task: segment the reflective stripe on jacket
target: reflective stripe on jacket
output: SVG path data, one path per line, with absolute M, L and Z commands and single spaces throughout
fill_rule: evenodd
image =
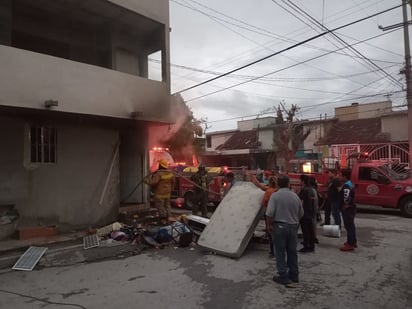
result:
M 147 176 L 144 180 L 145 183 L 151 186 L 153 193 L 155 198 L 163 199 L 170 198 L 171 192 L 173 189 L 175 181 L 175 177 L 173 173 L 169 170 L 157 170 L 154 174 Z

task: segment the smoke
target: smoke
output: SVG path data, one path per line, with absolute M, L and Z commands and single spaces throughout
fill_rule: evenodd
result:
M 149 126 L 149 148 L 158 147 L 166 147 L 165 143 L 178 132 L 187 119 L 187 117 L 191 115 L 191 110 L 188 108 L 183 99 L 180 95 L 170 96 L 170 110 L 168 111 L 170 114 L 170 118 L 172 123 L 168 124 L 153 124 Z

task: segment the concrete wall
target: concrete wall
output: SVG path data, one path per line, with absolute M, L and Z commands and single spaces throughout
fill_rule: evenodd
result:
M 25 107 L 39 109 L 44 109 L 44 101 L 49 99 L 58 100 L 59 104 L 54 110 L 58 111 L 126 118 L 130 118 L 131 112 L 139 112 L 139 118 L 147 120 L 168 121 L 168 113 L 158 113 L 159 110 L 168 111 L 170 98 L 167 84 L 99 67 L 5 46 L 0 46 L 0 81 L 0 105 Z
M 348 106 L 341 107 L 335 108 L 335 117 L 342 121 L 370 118 L 378 117 L 382 115 L 391 111 L 392 107 L 392 101 L 384 101 L 382 102 L 377 102 L 362 104 L 353 103 L 352 105 Z
M 213 133 L 212 133 L 207 134 L 211 136 L 211 147 L 207 147 L 206 150 L 209 151 L 213 151 L 220 145 L 224 143 L 233 135 L 234 131 L 229 131 L 231 132 Z
M 32 219 L 31 224 L 43 222 L 64 223 L 75 225 L 91 224 L 98 222 L 109 222 L 117 218 L 117 211 L 119 203 L 119 155 L 115 157 L 111 174 L 108 178 L 110 168 L 119 138 L 118 131 L 78 125 L 77 126 L 57 124 L 57 163 L 40 165 L 30 164 L 28 153 L 29 140 L 28 135 L 29 124 L 22 119 L 1 117 L 0 122 L 0 143 L 2 147 L 0 154 L 0 204 L 15 204 L 21 216 Z M 99 202 L 102 197 L 104 186 L 107 178 L 109 179 L 107 188 L 101 206 Z
M 169 26 L 169 1 L 163 0 L 108 0 L 108 1 L 120 6 L 124 7 L 130 10 L 165 24 Z
M 275 117 L 263 117 L 265 118 L 261 118 L 246 120 L 239 121 L 237 122 L 238 130 L 241 131 L 247 131 L 258 128 L 258 126 L 262 128 L 270 125 L 274 125 L 275 123 Z
M 10 8 L 11 6 L 11 1 L 13 0 L 4 0 L 0 1 L 0 44 L 10 45 L 11 41 L 11 24 L 12 16 Z
M 162 55 L 163 79 L 167 84 L 168 89 L 170 94 L 170 30 L 169 5 L 169 1 L 163 0 L 108 0 L 111 2 L 122 7 L 123 7 L 164 24 L 164 39 L 162 49 Z
M 148 171 L 148 153 L 147 140 L 145 137 L 147 136 L 146 127 L 140 126 L 134 129 L 121 131 L 120 136 L 120 194 L 121 202 L 125 204 L 132 203 L 144 203 L 147 199 L 147 195 L 146 195 L 148 187 L 143 184 L 142 180 L 145 175 L 144 171 Z
M 382 133 L 390 133 L 390 139 L 392 142 L 403 141 L 408 141 L 408 117 L 407 112 L 404 113 L 396 113 L 389 115 L 387 115 L 381 118 Z
M 273 128 L 271 129 L 263 129 L 258 131 L 258 139 L 261 145 L 260 149 L 265 150 L 273 150 L 274 148 L 274 140 L 273 142 L 274 135 Z

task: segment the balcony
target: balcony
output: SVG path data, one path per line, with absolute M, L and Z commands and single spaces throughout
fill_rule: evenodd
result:
M 169 88 L 167 83 L 153 80 L 96 66 L 7 46 L 0 45 L 0 78 L 2 82 L 0 86 L 0 106 L 22 107 L 36 109 L 45 109 L 45 100 L 58 100 L 58 106 L 51 108 L 56 111 L 113 117 L 124 118 L 130 118 L 133 112 L 140 120 L 163 121 L 169 121 L 167 113 L 159 113 L 159 111 L 167 111 L 169 104 Z
M 170 82 L 169 57 L 169 34 L 168 3 L 161 0 L 144 0 L 140 1 L 124 0 L 99 0 L 77 1 L 55 0 L 51 1 L 11 0 L 0 2 L 0 60 L 1 68 L 0 105 L 38 109 L 44 109 L 46 99 L 59 104 L 48 109 L 56 111 L 123 118 L 133 117 L 140 120 L 166 121 L 169 104 Z M 149 64 L 149 58 L 159 60 L 159 64 Z

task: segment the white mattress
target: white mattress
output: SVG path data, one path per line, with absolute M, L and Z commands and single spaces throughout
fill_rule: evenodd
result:
M 261 217 L 261 203 L 264 193 L 263 191 L 250 182 L 237 181 L 220 203 L 199 238 L 198 245 L 204 248 L 226 256 L 238 258 L 242 255 L 252 236 Z

